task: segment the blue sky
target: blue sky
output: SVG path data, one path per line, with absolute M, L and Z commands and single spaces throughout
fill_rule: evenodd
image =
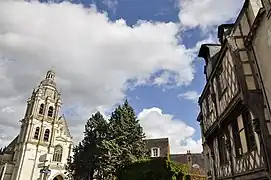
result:
M 203 72 L 204 61 L 202 59 L 198 59 L 194 64 L 196 72 L 194 79 L 190 85 L 183 87 L 178 87 L 171 89 L 165 91 L 163 87 L 151 86 L 148 85 L 136 88 L 127 92 L 127 97 L 137 113 L 141 112 L 145 108 L 158 107 L 162 109 L 164 113 L 170 114 L 174 115 L 176 119 L 184 120 L 187 124 L 195 128 L 196 132 L 193 136 L 193 138 L 197 139 L 201 138 L 199 124 L 196 120 L 198 112 L 198 107 L 197 103 L 186 99 L 178 98 L 178 94 L 191 90 L 200 93 L 204 85 L 205 80 Z M 140 20 L 152 21 L 167 22 L 179 22 L 178 13 L 179 15 L 179 10 L 174 0 L 147 0 L 149 1 L 141 0 L 118 0 L 118 4 L 113 9 L 107 6 L 99 0 L 93 0 L 99 10 L 108 12 L 110 19 L 114 21 L 114 20 L 122 18 L 131 26 L 135 25 Z M 183 44 L 189 48 L 195 46 L 197 42 L 203 40 L 204 36 L 199 28 L 195 28 L 186 31 L 181 34 Z
M 7 144 L 16 134 L 20 128 L 17 119 L 21 119 L 25 110 L 26 101 L 32 90 L 43 78 L 47 70 L 54 67 L 56 71 L 58 88 L 62 91 L 63 104 L 62 111 L 65 115 L 76 143 L 82 138 L 84 126 L 87 119 L 97 110 L 107 115 L 115 106 L 127 98 L 134 108 L 148 138 L 169 137 L 170 141 L 171 152 L 178 153 L 188 151 L 201 152 L 201 138 L 199 124 L 196 120 L 199 110 L 197 103 L 197 98 L 204 86 L 205 78 L 203 73 L 204 61 L 196 57 L 201 43 L 216 42 L 216 30 L 218 25 L 227 22 L 233 22 L 244 0 L 108 0 L 54 0 L 49 3 L 45 0 L 38 1 L 10 1 L 1 2 L 0 10 L 0 46 L 0 79 L 2 84 L 0 92 L 0 143 Z

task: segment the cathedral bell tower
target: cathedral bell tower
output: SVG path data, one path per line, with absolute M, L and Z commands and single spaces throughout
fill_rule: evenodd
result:
M 21 121 L 21 130 L 18 138 L 14 160 L 16 163 L 15 169 L 16 171 L 13 175 L 12 180 L 23 180 L 23 176 L 31 177 L 31 180 L 37 178 L 32 176 L 35 174 L 32 169 L 38 166 L 39 158 L 42 154 L 52 154 L 54 146 L 55 135 L 58 123 L 59 118 L 59 114 L 62 103 L 61 96 L 60 92 L 56 89 L 55 74 L 55 70 L 49 70 L 46 74 L 45 79 L 42 80 L 37 88 L 33 90 L 31 97 L 27 100 L 27 106 L 24 118 Z

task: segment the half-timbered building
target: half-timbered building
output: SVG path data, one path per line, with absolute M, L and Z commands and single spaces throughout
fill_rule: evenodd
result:
M 201 110 L 197 119 L 201 123 L 203 146 L 205 161 L 205 169 L 207 173 L 207 177 L 214 180 L 221 179 L 250 180 L 270 179 L 270 134 L 268 130 L 268 126 L 266 112 L 266 104 L 262 87 L 262 82 L 258 75 L 258 69 L 255 68 L 255 60 L 251 49 L 248 45 L 252 35 L 260 24 L 256 24 L 266 11 L 264 1 L 256 0 L 246 0 L 234 24 L 223 24 L 218 27 L 218 34 L 219 44 L 202 44 L 198 56 L 204 58 L 205 62 L 204 72 L 206 77 L 206 84 L 202 93 L 199 99 L 199 103 Z

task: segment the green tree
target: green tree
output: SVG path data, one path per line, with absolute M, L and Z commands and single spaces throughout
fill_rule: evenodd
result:
M 143 132 L 143 128 L 141 127 L 133 109 L 129 104 L 127 100 L 122 105 L 118 106 L 112 114 L 109 123 L 109 129 L 111 133 L 110 135 L 111 141 L 111 146 L 115 148 L 110 151 L 111 159 L 111 164 L 114 164 L 115 168 L 115 174 L 116 170 L 120 169 L 133 162 L 145 156 L 146 154 L 145 145 L 143 139 L 145 136 Z
M 181 180 L 183 175 L 183 172 L 181 167 L 165 158 L 159 157 L 161 158 L 155 158 L 151 159 L 151 158 L 147 159 L 143 159 L 136 161 L 129 165 L 119 170 L 117 175 L 117 179 L 120 180 Z
M 109 161 L 108 150 L 106 146 L 109 133 L 108 128 L 108 124 L 106 120 L 105 120 L 100 112 L 96 112 L 87 122 L 85 126 L 84 138 L 80 144 L 75 148 L 73 157 L 69 164 L 69 168 L 73 175 L 75 179 L 89 180 L 93 179 L 95 174 L 100 180 L 103 175 L 107 173 L 102 171 L 107 170 L 108 162 Z
M 66 168 L 68 171 L 70 175 L 72 175 L 75 180 L 87 180 L 87 175 L 88 177 L 87 170 L 88 170 L 86 166 L 84 164 L 84 157 L 85 151 L 84 153 L 84 148 L 81 142 L 76 146 L 74 147 L 73 152 L 74 152 L 73 156 L 68 158 L 67 166 Z

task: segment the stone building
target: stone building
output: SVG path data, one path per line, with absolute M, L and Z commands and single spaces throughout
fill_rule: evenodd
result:
M 168 138 L 159 138 L 155 139 L 147 139 L 143 141 L 145 141 L 146 149 L 149 150 L 149 153 L 151 157 L 168 157 L 170 153 L 169 142 Z
M 197 170 L 201 173 L 199 174 L 205 174 L 204 165 L 204 159 L 202 153 L 191 153 L 188 149 L 187 153 L 181 154 L 170 154 L 169 138 L 159 138 L 157 139 L 145 139 L 146 147 L 149 151 L 152 158 L 160 157 L 164 157 L 168 158 L 172 161 L 178 164 L 184 164 L 188 165 L 188 168 L 191 173 L 193 170 Z
M 218 27 L 218 34 L 219 44 L 204 44 L 202 45 L 198 56 L 205 59 L 205 65 L 204 70 L 207 82 L 199 99 L 199 103 L 201 110 L 197 120 L 201 123 L 203 145 L 205 160 L 205 166 L 208 178 L 213 180 L 222 179 L 248 180 L 259 179 L 270 179 L 270 151 L 270 137 L 271 133 L 270 122 L 270 109 L 269 107 L 271 88 L 270 78 L 268 73 L 268 69 L 271 65 L 268 63 L 271 52 L 270 45 L 270 16 L 271 0 L 246 0 L 234 24 L 223 24 Z
M 67 159 L 71 154 L 73 145 L 71 136 L 65 118 L 59 114 L 62 103 L 60 92 L 56 89 L 55 74 L 54 70 L 48 71 L 44 80 L 42 80 L 36 91 L 35 88 L 30 98 L 28 99 L 26 111 L 24 117 L 21 121 L 21 129 L 18 136 L 6 147 L 0 156 L 0 180 L 35 180 L 39 179 L 41 180 L 45 179 L 54 180 L 64 180 L 66 177 L 65 164 L 67 163 Z
M 189 149 L 186 154 L 170 154 L 170 160 L 178 164 L 186 164 L 188 167 L 188 172 L 193 174 L 193 173 L 197 172 L 196 173 L 201 175 L 205 175 L 205 167 L 204 158 L 202 153 L 191 153 Z

